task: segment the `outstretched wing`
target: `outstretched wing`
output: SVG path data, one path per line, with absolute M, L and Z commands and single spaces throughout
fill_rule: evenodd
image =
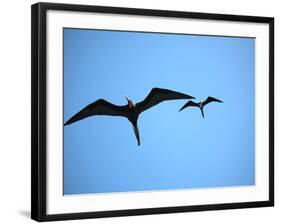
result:
M 153 88 L 148 95 L 144 100 L 136 104 L 136 109 L 138 113 L 139 114 L 148 109 L 164 101 L 170 100 L 185 99 L 191 99 L 195 98 L 186 94 L 170 90 L 166 89 L 157 88 Z
M 218 102 L 222 103 L 223 101 L 220 100 L 209 96 L 203 103 L 203 107 L 204 106 L 211 102 Z
M 181 111 L 187 107 L 193 107 L 191 106 L 195 107 L 193 106 L 198 107 L 199 107 L 199 104 L 194 102 L 190 100 L 191 101 L 189 101 L 185 104 L 183 105 L 179 111 Z
M 107 100 L 100 99 L 90 104 L 84 108 L 79 112 L 70 118 L 64 125 L 68 125 L 75 122 L 91 116 L 98 115 L 118 116 L 122 116 L 127 117 L 128 111 L 127 106 L 117 106 L 106 101 Z

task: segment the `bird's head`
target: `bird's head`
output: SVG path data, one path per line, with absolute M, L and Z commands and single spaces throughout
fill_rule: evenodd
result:
M 126 97 L 127 101 L 128 101 L 128 105 L 129 109 L 131 109 L 135 106 L 134 105 L 132 101 L 133 100 L 131 100 Z

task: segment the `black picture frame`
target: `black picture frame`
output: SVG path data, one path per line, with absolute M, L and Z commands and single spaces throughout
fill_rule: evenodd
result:
M 32 86 L 31 92 L 32 97 L 31 114 L 32 139 L 31 168 L 31 218 L 37 221 L 48 221 L 78 219 L 125 216 L 170 213 L 230 209 L 259 207 L 274 206 L 274 18 L 266 17 L 231 15 L 174 11 L 154 10 L 148 9 L 126 8 L 82 5 L 65 4 L 43 3 L 32 4 L 31 23 L 32 28 L 31 33 L 32 40 L 31 56 L 32 62 L 31 66 Z M 249 22 L 269 24 L 269 121 L 269 200 L 265 201 L 219 204 L 214 204 L 190 206 L 166 207 L 109 211 L 62 214 L 55 214 L 50 215 L 46 214 L 46 123 L 46 14 L 47 10 L 58 10 L 82 12 L 95 12 L 119 14 L 133 15 L 152 16 L 213 20 Z

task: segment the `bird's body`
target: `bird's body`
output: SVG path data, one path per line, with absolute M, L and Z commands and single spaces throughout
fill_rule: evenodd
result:
M 201 112 L 203 119 L 204 117 L 204 113 L 203 106 L 204 108 L 203 102 L 199 102 L 199 108 Z
M 178 92 L 166 89 L 157 88 L 153 88 L 145 99 L 139 103 L 135 104 L 127 98 L 127 105 L 119 106 L 110 103 L 104 99 L 100 99 L 90 104 L 84 108 L 79 112 L 70 118 L 64 125 L 68 125 L 88 117 L 97 115 L 120 116 L 126 117 L 132 124 L 134 132 L 138 142 L 138 145 L 140 145 L 140 139 L 138 127 L 137 122 L 140 114 L 146 110 L 164 101 L 171 100 L 186 99 L 190 99 L 194 98 L 194 97 Z
M 139 115 L 137 112 L 136 108 L 134 103 L 126 97 L 126 98 L 128 102 L 128 107 L 130 112 L 128 113 L 128 117 L 127 117 L 130 122 L 131 122 L 133 129 L 135 135 L 138 142 L 138 145 L 140 145 L 140 139 L 138 127 L 137 123 Z
M 204 117 L 204 106 L 211 102 L 218 102 L 222 103 L 223 101 L 217 99 L 209 96 L 205 101 L 201 102 L 201 101 L 196 103 L 190 100 L 191 101 L 189 101 L 183 106 L 182 107 L 179 111 L 181 111 L 186 108 L 189 107 L 198 107 L 200 109 L 203 119 Z

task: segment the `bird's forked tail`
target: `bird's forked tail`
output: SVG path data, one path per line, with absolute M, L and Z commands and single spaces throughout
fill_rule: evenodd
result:
M 132 124 L 135 136 L 136 136 L 138 143 L 139 146 L 140 144 L 140 139 L 138 127 L 139 126 L 135 125 Z
M 204 117 L 204 113 L 203 108 L 200 108 L 203 119 Z

